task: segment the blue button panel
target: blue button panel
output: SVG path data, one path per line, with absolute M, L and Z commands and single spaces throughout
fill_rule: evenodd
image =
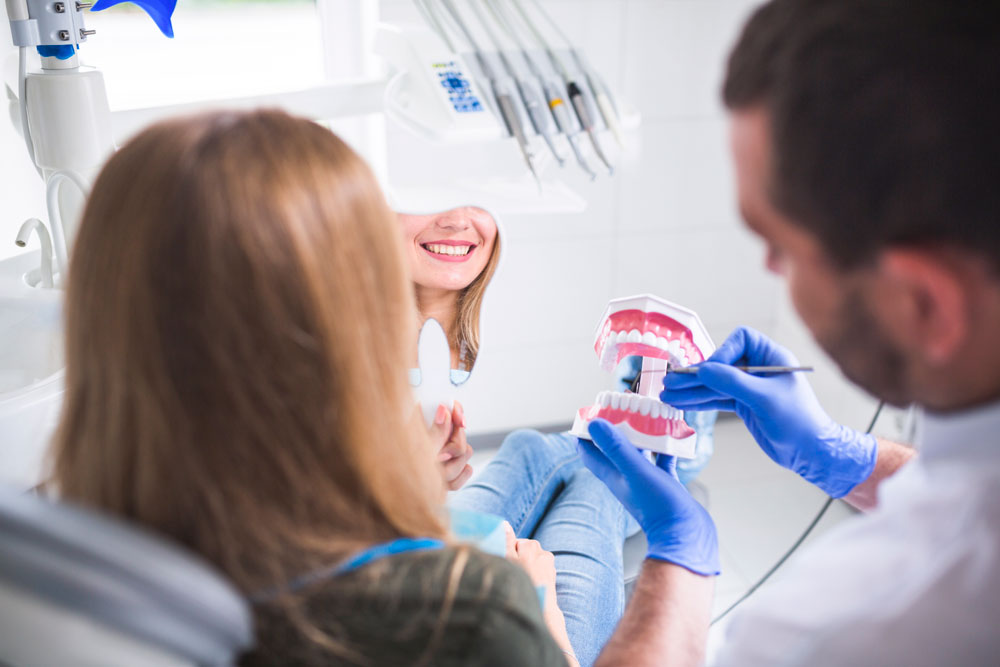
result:
M 472 93 L 469 81 L 458 68 L 454 60 L 446 63 L 433 63 L 434 67 L 441 85 L 446 89 L 449 100 L 455 110 L 460 113 L 476 112 L 483 111 L 483 106 L 480 100 Z

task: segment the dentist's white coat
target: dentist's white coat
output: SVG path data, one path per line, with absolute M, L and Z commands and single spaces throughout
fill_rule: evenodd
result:
M 921 455 L 880 485 L 878 510 L 850 519 L 796 556 L 778 581 L 765 588 L 735 612 L 715 665 L 748 667 L 877 665 L 881 666 L 1000 665 L 1000 403 L 988 407 L 948 417 L 926 415 L 922 421 Z

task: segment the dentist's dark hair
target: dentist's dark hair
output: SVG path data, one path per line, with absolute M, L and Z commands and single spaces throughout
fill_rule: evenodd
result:
M 845 269 L 873 260 L 882 249 L 895 245 L 948 246 L 980 253 L 1000 269 L 1000 76 L 1000 7 L 996 2 L 925 0 L 773 0 L 754 11 L 730 56 L 722 92 L 725 105 L 732 110 L 764 109 L 769 119 L 772 142 L 771 203 L 783 214 L 818 237 L 831 259 Z

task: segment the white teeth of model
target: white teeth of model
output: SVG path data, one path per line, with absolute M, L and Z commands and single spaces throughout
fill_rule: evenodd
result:
M 599 394 L 598 398 L 598 402 L 601 407 L 608 407 L 610 404 L 610 392 L 604 391 Z
M 643 397 L 639 404 L 638 411 L 640 415 L 645 416 L 649 415 L 652 407 L 652 403 L 656 400 L 647 397 Z
M 641 396 L 637 394 L 631 394 L 628 401 L 628 410 L 634 413 L 638 411 L 640 406 L 641 400 Z
M 656 347 L 662 350 L 667 351 L 669 342 L 665 337 L 657 337 L 656 342 Z
M 655 347 L 657 340 L 655 333 L 651 332 L 645 332 L 642 336 L 642 343 L 646 345 Z
M 650 411 L 649 413 L 652 418 L 656 419 L 660 417 L 662 408 L 665 407 L 658 401 L 654 400 L 653 404 L 650 407 Z
M 682 354 L 680 341 L 675 339 L 669 342 L 667 350 L 673 356 L 679 358 Z
M 628 337 L 628 332 L 623 330 L 618 332 L 616 339 L 618 343 L 622 343 L 627 341 Z
M 612 392 L 610 398 L 610 407 L 613 409 L 619 409 L 621 399 L 622 395 L 616 392 Z
M 632 329 L 628 334 L 627 338 L 627 342 L 632 343 L 640 343 L 642 340 L 642 334 L 636 329 Z

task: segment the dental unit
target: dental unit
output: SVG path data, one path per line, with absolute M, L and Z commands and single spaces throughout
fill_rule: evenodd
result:
M 634 445 L 646 450 L 688 458 L 695 457 L 695 432 L 684 420 L 684 412 L 660 402 L 659 396 L 663 378 L 669 367 L 682 369 L 705 360 L 715 351 L 715 345 L 697 314 L 691 310 L 652 295 L 640 295 L 611 300 L 608 304 L 596 330 L 594 348 L 602 369 L 611 373 L 623 359 L 630 356 L 642 356 L 642 369 L 635 392 L 601 391 L 593 404 L 578 410 L 571 433 L 581 438 L 590 439 L 586 426 L 595 418 L 606 419 L 617 426 Z
M 502 117 L 510 134 L 515 138 L 516 142 L 529 169 L 541 189 L 542 185 L 541 180 L 534 164 L 534 155 L 525 133 L 511 95 L 504 81 L 500 79 L 485 55 L 483 51 L 459 13 L 452 0 L 440 0 L 446 9 L 472 49 L 485 77 L 490 81 L 491 87 Z
M 594 149 L 595 153 L 608 170 L 610 175 L 614 173 L 614 168 L 605 155 L 596 135 L 596 130 L 594 122 L 581 89 L 574 79 L 560 56 L 551 46 L 548 41 L 530 17 L 525 9 L 521 0 L 512 0 L 514 6 L 558 72 L 562 77 L 570 100 L 581 126 L 588 136 Z

